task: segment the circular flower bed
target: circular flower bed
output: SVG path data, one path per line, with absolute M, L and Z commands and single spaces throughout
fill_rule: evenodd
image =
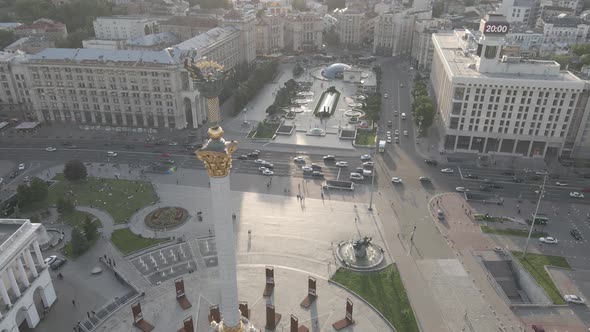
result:
M 147 227 L 151 229 L 161 230 L 166 229 L 171 229 L 179 226 L 186 222 L 189 216 L 188 210 L 178 207 L 162 207 L 164 208 L 159 208 L 151 212 L 146 216 L 144 221 Z

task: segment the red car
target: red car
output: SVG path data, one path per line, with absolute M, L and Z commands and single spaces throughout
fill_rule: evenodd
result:
M 168 153 L 162 153 L 161 156 L 164 157 L 170 157 L 172 156 Z

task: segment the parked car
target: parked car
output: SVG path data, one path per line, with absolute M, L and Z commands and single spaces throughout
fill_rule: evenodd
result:
M 583 238 L 583 237 L 580 231 L 576 229 L 572 229 L 570 232 L 570 233 L 575 239 L 576 240 L 582 240 Z
M 311 163 L 311 167 L 315 170 L 321 170 L 322 168 L 322 166 L 316 163 Z
M 426 159 L 425 162 L 427 164 L 433 166 L 437 166 L 438 164 L 439 163 L 435 160 L 430 159 Z
M 450 168 L 444 168 L 440 170 L 442 171 L 440 172 L 445 173 L 450 173 L 448 174 L 454 173 L 454 170 Z
M 339 167 L 347 167 L 348 165 L 349 164 L 345 161 L 338 161 L 337 163 L 336 161 L 336 166 Z
M 317 177 L 322 177 L 325 175 L 322 172 L 318 171 L 313 171 L 312 174 L 312 176 Z
M 363 167 L 373 168 L 372 167 L 374 166 L 374 162 L 370 161 L 365 162 L 363 163 Z
M 397 177 L 392 177 L 391 182 L 395 184 L 398 184 L 402 183 L 402 182 L 401 178 Z
M 303 172 L 313 172 L 313 168 L 310 166 L 302 166 L 302 168 L 301 168 Z
M 539 240 L 541 243 L 550 244 L 557 244 L 558 242 L 559 241 L 555 238 L 551 237 L 543 237 L 539 238 Z
M 20 171 L 25 170 L 26 167 L 24 163 L 20 163 L 18 166 L 18 170 Z
M 569 303 L 578 304 L 585 304 L 585 300 L 580 297 L 576 295 L 564 295 L 564 300 Z
M 333 155 L 325 155 L 324 157 L 323 155 L 323 160 L 326 161 L 335 161 L 336 157 Z
M 52 270 L 56 270 L 58 269 L 67 262 L 67 259 L 63 258 L 60 258 L 55 255 L 53 255 L 48 257 L 44 260 L 45 264 L 49 265 Z
M 358 173 L 350 173 L 350 179 L 353 180 L 363 180 L 364 178 L 364 176 Z

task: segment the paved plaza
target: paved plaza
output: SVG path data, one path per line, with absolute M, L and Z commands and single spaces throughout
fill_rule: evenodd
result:
M 151 284 L 155 285 L 167 280 L 172 279 L 185 274 L 192 270 L 196 270 L 197 267 L 190 249 L 187 243 L 173 245 L 162 249 L 158 249 L 131 259 L 131 261 L 141 274 L 149 280 Z

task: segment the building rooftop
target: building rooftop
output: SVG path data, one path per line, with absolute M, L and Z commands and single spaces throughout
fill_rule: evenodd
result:
M 115 16 L 97 17 L 96 20 L 135 20 L 139 22 L 155 20 L 155 18 L 151 17 L 138 16 L 128 15 L 130 16 L 124 15 L 117 15 Z
M 13 29 L 21 25 L 22 25 L 22 23 L 14 22 L 0 22 L 0 30 L 9 29 Z
M 123 62 L 161 64 L 165 65 L 170 64 L 177 64 L 172 57 L 166 50 L 158 51 L 117 50 L 99 49 L 72 49 L 48 48 L 36 54 L 29 56 L 29 60 L 34 61 L 53 60 L 60 61 L 83 62 L 89 61 L 102 62 Z
M 168 32 L 163 32 L 165 33 L 152 34 L 125 41 L 127 45 L 138 46 L 153 46 L 165 43 L 170 45 L 178 42 L 178 39 L 175 34 Z
M 191 27 L 205 27 L 214 28 L 218 26 L 218 22 L 217 18 L 213 17 L 188 16 L 187 16 L 176 16 L 161 22 L 160 21 L 160 25 L 186 26 Z
M 43 226 L 39 223 L 32 223 L 27 219 L 0 219 L 0 269 L 5 265 L 3 264 L 8 264 L 9 258 L 13 256 L 19 250 L 34 236 L 38 228 Z
M 12 235 L 23 225 L 21 224 L 12 224 L 3 222 L 6 220 L 0 220 L 0 245 L 2 244 Z
M 506 63 L 499 63 L 498 72 L 491 73 L 487 72 L 479 72 L 476 68 L 477 56 L 469 51 L 467 55 L 465 55 L 464 49 L 468 49 L 463 42 L 461 37 L 465 34 L 465 30 L 460 29 L 450 32 L 433 33 L 434 48 L 440 49 L 445 60 L 446 65 L 452 76 L 461 77 L 498 79 L 531 80 L 558 81 L 578 82 L 581 81 L 578 77 L 568 71 L 558 71 L 556 75 L 546 74 L 555 72 L 555 66 L 559 66 L 558 62 L 543 60 L 527 60 L 510 58 Z M 534 65 L 535 71 L 539 74 L 531 74 L 525 73 L 530 71 L 531 65 Z M 521 74 L 515 73 L 520 65 L 524 68 Z M 510 72 L 502 72 L 502 70 L 510 70 Z

